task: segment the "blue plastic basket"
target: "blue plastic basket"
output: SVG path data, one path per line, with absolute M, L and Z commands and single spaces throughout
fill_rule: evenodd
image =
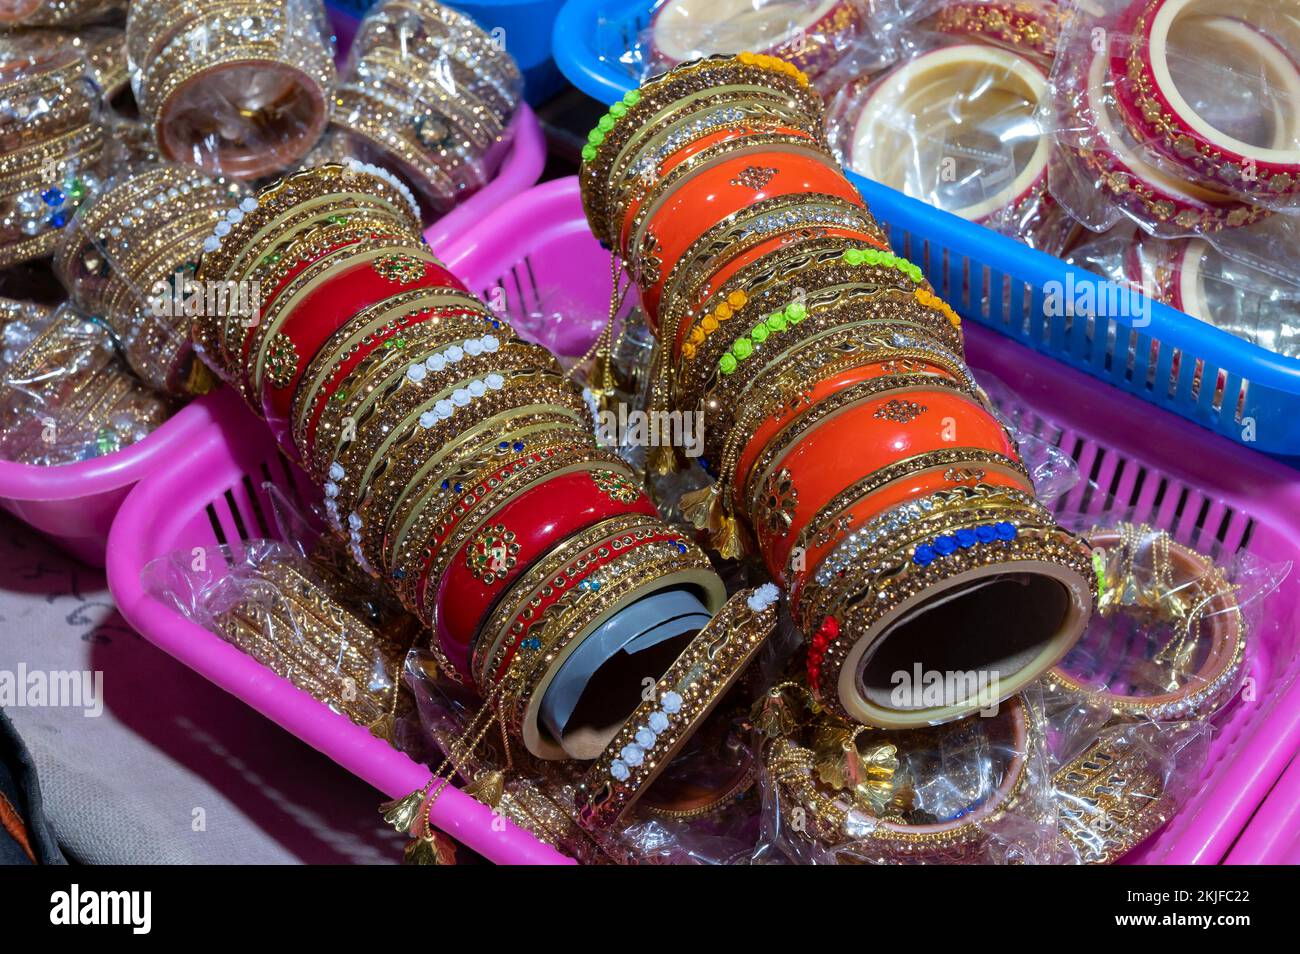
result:
M 1280 456 L 1300 456 L 1300 360 L 1281 357 L 1159 303 L 1152 302 L 1004 236 L 850 173 L 874 214 L 889 231 L 895 250 L 921 265 L 935 288 L 967 319 L 992 328 L 1036 350 L 1252 448 Z M 555 21 L 553 49 L 556 62 L 569 81 L 606 105 L 637 85 L 644 71 L 639 40 L 654 4 L 646 0 L 568 0 Z M 1098 309 L 1088 303 L 1107 302 L 1113 307 Z
M 551 48 L 552 26 L 564 0 L 474 0 L 468 3 L 457 0 L 444 0 L 447 4 L 471 16 L 485 31 L 504 40 L 506 48 L 515 59 L 525 79 L 525 100 L 534 106 L 548 98 L 563 86 L 565 80 L 553 61 Z M 326 6 L 358 20 L 380 0 L 326 0 Z

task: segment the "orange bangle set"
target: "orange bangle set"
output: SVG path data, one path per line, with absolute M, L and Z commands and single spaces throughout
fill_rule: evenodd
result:
M 840 713 L 871 724 L 902 728 L 958 718 L 976 708 L 975 698 L 956 698 L 941 708 L 896 705 L 881 697 L 882 666 L 996 670 L 1003 699 L 1051 667 L 1079 637 L 1096 600 L 1088 548 L 1038 506 L 1015 446 L 961 366 L 959 317 L 930 288 L 920 268 L 894 254 L 825 146 L 820 104 L 796 69 L 769 56 L 708 57 L 659 76 L 615 105 L 588 138 L 581 177 L 584 207 L 595 233 L 618 253 L 640 288 L 642 305 L 660 341 L 653 368 L 651 408 L 704 411 L 707 424 L 727 428 L 707 439 L 713 487 L 682 501 L 687 512 L 725 557 L 754 545 L 772 575 L 796 596 L 796 618 L 809 639 L 808 676 L 816 696 Z M 719 128 L 712 118 L 719 110 L 757 118 Z M 747 221 L 745 209 L 775 198 L 780 207 Z M 986 618 L 1000 613 L 1021 623 L 996 628 Z M 822 360 L 815 356 L 835 347 L 847 357 Z M 676 463 L 662 456 L 651 460 L 662 471 Z M 778 116 L 768 104 L 785 97 Z

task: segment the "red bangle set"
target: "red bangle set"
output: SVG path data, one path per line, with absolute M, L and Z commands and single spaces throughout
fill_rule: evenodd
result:
M 543 758 L 558 757 L 537 723 L 538 694 L 554 679 L 568 650 L 617 611 L 629 592 L 650 594 L 688 581 L 711 611 L 721 607 L 725 592 L 703 553 L 661 522 L 652 502 L 619 456 L 596 447 L 587 405 L 543 348 L 523 342 L 427 252 L 409 196 L 386 172 L 358 163 L 317 167 L 265 188 L 211 238 L 197 274 L 202 281 L 267 281 L 268 324 L 250 329 L 216 318 L 198 318 L 193 332 L 222 377 L 242 383 L 246 399 L 321 483 L 327 518 L 363 571 L 387 579 L 403 604 L 433 630 L 433 649 L 451 678 L 472 679 L 491 713 L 514 713 L 508 729 Z M 511 622 L 492 667 L 472 665 L 488 619 Z M 560 579 L 535 575 L 569 553 L 588 553 Z M 582 584 L 583 599 L 555 612 L 570 584 Z

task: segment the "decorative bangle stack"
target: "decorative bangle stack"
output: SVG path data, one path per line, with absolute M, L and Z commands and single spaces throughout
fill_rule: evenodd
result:
M 202 365 L 193 361 L 188 315 L 209 302 L 194 300 L 200 289 L 191 282 L 203 242 L 243 193 L 237 184 L 227 180 L 213 180 L 187 167 L 158 165 L 107 183 L 101 196 L 86 207 L 66 230 L 55 257 L 55 269 L 75 304 L 88 314 L 100 315 L 116 337 L 131 369 L 147 384 L 163 393 L 180 395 L 204 393 L 212 384 Z M 213 304 L 213 310 L 239 310 L 238 295 Z M 240 317 L 250 321 L 257 316 L 244 312 Z
M 593 229 L 626 262 L 658 339 L 651 406 L 704 414 L 708 466 L 716 484 L 684 505 L 728 556 L 751 536 L 773 577 L 789 588 L 796 620 L 809 640 L 808 678 L 819 702 L 860 722 L 900 728 L 951 720 L 978 707 L 969 697 L 939 707 L 894 705 L 888 700 L 890 673 L 907 668 L 996 671 L 1004 699 L 1059 661 L 1082 632 L 1096 595 L 1087 546 L 1057 525 L 1039 503 L 1015 448 L 961 362 L 959 323 L 914 265 L 896 256 L 827 150 L 819 101 L 800 72 L 779 59 L 743 54 L 685 65 L 633 92 L 601 120 L 583 154 L 584 203 Z
M 335 81 L 333 46 L 320 0 L 224 0 L 216 4 L 187 0 L 143 0 L 130 6 L 126 39 L 135 97 L 143 117 L 153 128 L 163 158 L 193 164 L 209 174 L 251 178 L 273 174 L 296 164 L 315 144 L 327 124 Z
M 99 92 L 87 76 L 87 62 L 72 49 L 49 49 L 43 44 L 30 44 L 4 39 L 6 59 L 0 65 L 0 130 L 0 267 L 43 257 L 52 251 L 60 233 L 80 204 L 97 191 L 103 141 L 98 112 Z
M 513 60 L 469 17 L 432 0 L 389 0 L 365 18 L 353 42 L 348 69 L 334 100 L 333 124 L 353 156 L 388 168 L 413 186 L 426 217 L 443 212 L 483 186 L 496 171 L 508 142 L 507 130 L 521 100 L 523 78 Z
M 703 553 L 664 523 L 621 458 L 596 446 L 588 406 L 546 350 L 521 340 L 432 256 L 420 241 L 417 207 L 408 189 L 383 170 L 356 162 L 297 173 L 240 202 L 206 244 L 197 277 L 202 281 L 258 283 L 262 318 L 253 328 L 232 319 L 196 320 L 194 335 L 203 357 L 266 419 L 284 447 L 321 485 L 330 522 L 346 538 L 357 566 L 389 585 L 409 611 L 433 631 L 433 648 L 446 675 L 481 695 L 480 731 L 496 721 L 538 759 L 567 758 L 583 738 L 599 758 L 578 791 L 587 824 L 605 826 L 620 817 L 743 669 L 775 622 L 770 597 L 740 596 L 723 608 L 724 590 Z M 668 645 L 680 658 L 645 663 L 664 673 L 653 697 L 644 697 L 640 678 L 593 676 L 576 704 L 573 739 L 548 728 L 549 687 L 564 682 L 594 632 L 635 616 L 635 606 L 668 590 L 687 590 L 715 618 Z

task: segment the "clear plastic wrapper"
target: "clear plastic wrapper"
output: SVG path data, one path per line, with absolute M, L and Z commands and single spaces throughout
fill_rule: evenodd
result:
M 186 165 L 170 164 L 136 164 L 104 184 L 95 200 L 85 203 L 64 231 L 55 255 L 55 268 L 72 299 L 85 313 L 99 315 L 115 336 L 129 367 L 148 385 L 171 396 L 201 394 L 212 388 L 214 377 L 195 356 L 190 333 L 191 322 L 200 317 L 216 319 L 230 316 L 248 324 L 257 321 L 260 298 L 255 289 L 198 282 L 193 278 L 204 240 L 246 193 L 234 179 L 211 178 Z
M 127 47 L 133 92 L 141 114 L 153 130 L 162 157 L 190 164 L 210 174 L 249 179 L 268 176 L 296 165 L 313 147 L 327 125 L 336 80 L 333 39 L 321 0 L 261 0 L 213 7 L 193 0 L 137 0 L 131 4 L 127 22 Z
M 1281 277 L 1300 274 L 1300 258 L 1276 250 L 1292 248 L 1300 237 L 1295 194 L 1300 185 L 1300 76 L 1292 46 L 1300 37 L 1295 5 L 1248 2 L 1229 11 L 1200 0 L 1100 0 L 1079 9 L 1063 31 L 1051 77 L 1052 97 L 1039 116 L 1044 128 L 1053 131 L 1059 147 L 1050 171 L 1050 192 L 1077 220 L 1099 233 L 1129 218 L 1149 234 L 1164 238 L 1203 237 L 1232 244 L 1234 256 Z
M 1139 233 L 1135 228 L 1122 226 L 1077 245 L 1069 255 L 1070 262 L 1122 284 L 1275 353 L 1289 357 L 1300 357 L 1300 285 L 1264 272 L 1253 265 L 1240 262 L 1221 251 L 1217 244 L 1205 239 L 1164 240 Z
M 426 219 L 446 211 L 490 181 L 509 148 L 522 92 L 522 75 L 502 44 L 466 15 L 433 0 L 388 0 L 373 7 L 359 26 L 334 105 L 335 158 L 345 154 L 386 168 L 410 184 L 419 198 Z
M 891 28 L 903 20 L 908 2 L 895 0 L 665 0 L 659 0 L 629 54 L 640 59 L 638 81 L 679 64 L 713 54 L 755 53 L 777 56 L 795 64 L 813 80 L 832 70 L 872 71 L 890 60 Z
M 1054 56 L 1065 13 L 1057 0 L 933 0 L 924 11 L 928 16 L 920 26 L 924 29 L 961 38 L 992 43 L 1050 64 Z
M 1066 705 L 1083 703 L 1110 715 L 1150 721 L 1209 719 L 1234 700 L 1249 665 L 1250 634 L 1258 625 L 1260 606 L 1290 572 L 1290 566 L 1263 563 L 1247 553 L 1221 555 L 1213 538 L 1185 543 L 1147 525 L 1114 520 L 1099 526 L 1083 515 L 1069 520 L 1090 542 L 1100 590 L 1099 608 L 1084 635 L 1046 680 L 1047 690 Z
M 756 720 L 763 735 L 764 842 L 775 845 L 793 861 L 806 864 L 983 863 L 1044 863 L 1056 853 L 1056 815 L 1041 706 L 1031 691 L 989 708 L 984 713 L 932 728 L 892 731 L 843 723 L 812 708 L 801 684 L 775 686 L 759 703 Z
M 95 194 L 100 184 L 104 138 L 100 112 L 100 95 L 81 50 L 51 41 L 45 35 L 0 35 L 0 268 L 48 255 L 80 204 Z
M 954 36 L 910 30 L 902 59 L 882 75 L 859 77 L 839 87 L 829 102 L 828 129 L 833 147 L 848 168 L 872 180 L 1052 253 L 1061 250 L 1073 224 L 1048 194 L 1048 169 L 1053 145 L 1039 124 L 1039 110 L 1048 96 L 1047 76 L 1040 59 L 974 37 Z
M 142 440 L 168 417 L 169 405 L 142 385 L 119 363 L 112 339 L 103 326 L 66 306 L 52 310 L 37 306 L 11 306 L 3 310 L 13 317 L 3 325 L 0 363 L 0 456 L 11 461 L 43 465 L 74 463 L 107 455 Z
M 1172 818 L 1196 788 L 1208 755 L 1212 727 L 1207 721 L 1174 722 L 1114 722 L 1056 740 L 1058 767 L 1053 776 L 1053 799 L 1058 811 L 1058 836 L 1053 863 L 1110 864 L 1120 860 Z
M 397 740 L 397 724 L 410 713 L 410 698 L 402 691 L 400 675 L 406 654 L 418 635 L 419 627 L 406 615 L 390 616 L 376 609 L 366 596 L 336 570 L 340 560 L 328 548 L 305 559 L 293 544 L 253 539 L 237 550 L 222 545 L 198 552 L 180 551 L 154 560 L 141 572 L 144 589 L 194 622 L 214 632 L 334 710 L 391 742 Z

